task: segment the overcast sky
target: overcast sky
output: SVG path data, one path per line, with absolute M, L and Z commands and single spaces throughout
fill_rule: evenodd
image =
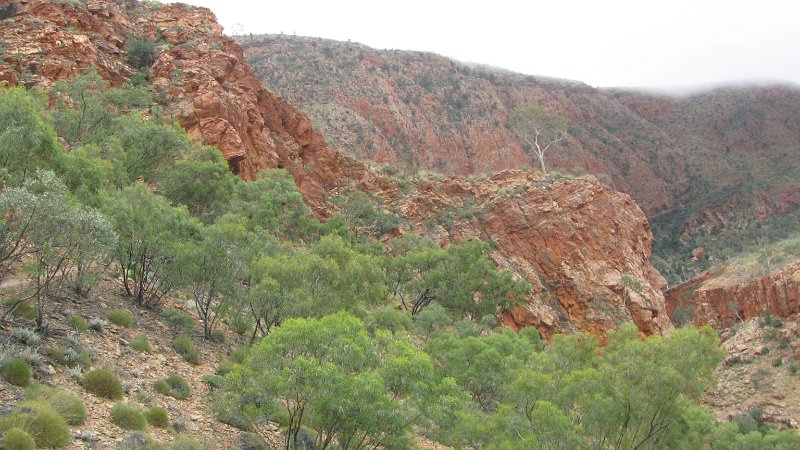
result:
M 371 0 L 285 0 L 281 1 L 209 0 L 183 0 L 188 3 L 210 7 L 229 34 L 236 30 L 246 33 L 285 33 L 359 42 L 376 48 L 430 51 L 460 60 L 488 64 L 524 73 L 579 80 L 595 86 L 658 87 L 683 87 L 735 81 L 786 81 L 800 83 L 800 0 L 723 1 L 683 0 L 601 0 L 591 1 L 563 0 L 537 1 L 485 0 L 480 2 L 440 0 L 409 0 L 390 2 Z

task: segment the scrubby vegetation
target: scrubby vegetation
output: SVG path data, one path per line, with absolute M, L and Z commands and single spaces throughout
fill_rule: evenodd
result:
M 228 326 L 241 346 L 202 380 L 213 387 L 213 407 L 219 420 L 266 437 L 268 420 L 283 424 L 286 449 L 307 444 L 322 448 L 410 448 L 416 433 L 458 448 L 721 448 L 751 437 L 748 428 L 716 423 L 699 401 L 722 357 L 716 335 L 709 329 L 686 328 L 643 340 L 634 326 L 624 325 L 602 346 L 589 335 L 554 336 L 548 345 L 532 327 L 518 332 L 496 327 L 497 313 L 518 303 L 531 289 L 490 260 L 491 243 L 468 239 L 445 247 L 411 233 L 382 242 L 373 238 L 395 228 L 401 221 L 361 192 L 339 199 L 342 212 L 321 223 L 312 216 L 292 178 L 282 170 L 263 170 L 256 181 L 243 181 L 231 173 L 217 149 L 192 145 L 185 133 L 165 118 L 147 85 L 107 88 L 97 74 L 89 73 L 55 85 L 50 98 L 18 89 L 0 89 L 0 114 L 12 115 L 18 126 L 0 133 L 0 214 L 0 277 L 21 266 L 30 283 L 27 293 L 4 305 L 3 318 L 28 301 L 36 328 L 16 341 L 46 336 L 51 309 L 69 295 L 87 302 L 108 266 L 118 270 L 127 309 L 109 311 L 108 321 L 127 329 L 147 308 L 159 310 L 175 294 L 182 309 L 167 308 L 162 315 L 172 334 L 172 348 L 190 364 L 201 364 L 200 341 L 205 355 L 209 346 L 227 347 L 218 338 Z M 73 394 L 41 386 L 30 389 L 29 399 L 0 423 L 4 430 L 20 427 L 42 446 L 64 446 L 69 436 L 67 425 L 83 420 Z M 145 413 L 131 404 L 119 403 L 112 408 L 111 421 L 128 431 L 169 425 L 165 411 L 154 407 Z M 82 376 L 82 387 L 99 397 L 120 401 L 126 393 L 118 376 L 110 369 L 97 368 Z M 182 400 L 203 389 L 176 375 L 154 383 L 155 391 Z M 2 378 L 22 386 L 30 384 L 31 370 L 25 361 L 3 358 Z M 103 332 L 105 321 L 70 317 L 73 329 Z M 764 431 L 759 442 L 799 442 L 795 433 Z M 144 333 L 129 341 L 133 350 L 151 352 L 150 341 Z M 188 437 L 178 437 L 172 449 L 205 447 Z M 53 347 L 52 358 L 67 360 L 66 350 Z M 450 214 L 478 214 L 477 204 Z M 132 331 L 112 329 L 130 338 Z
M 183 359 L 191 364 L 196 365 L 200 363 L 200 352 L 188 337 L 183 336 L 175 339 L 172 343 L 172 345 L 175 350 Z
M 24 401 L 19 404 L 14 412 L 8 416 L 0 419 L 0 430 L 6 430 L 14 428 L 20 428 L 34 439 L 36 446 L 44 448 L 63 447 L 69 443 L 69 429 L 66 420 L 50 405 L 42 401 Z
M 0 440 L 0 446 L 5 449 L 14 450 L 36 450 L 36 444 L 34 440 L 30 435 L 20 428 L 15 428 L 8 429 L 3 435 L 2 440 Z
M 152 426 L 159 428 L 169 428 L 169 417 L 167 413 L 163 408 L 159 407 L 152 407 L 147 410 L 144 413 L 148 423 Z
M 98 368 L 89 372 L 83 377 L 82 384 L 85 389 L 97 396 L 113 400 L 117 400 L 122 398 L 124 394 L 124 390 L 119 378 L 114 372 L 109 369 L 103 368 Z
M 125 403 L 116 403 L 111 410 L 111 422 L 125 430 L 131 430 L 142 431 L 146 429 L 148 423 L 144 413 L 133 405 Z
M 68 391 L 50 386 L 35 384 L 28 388 L 25 393 L 26 400 L 34 400 L 41 401 L 50 405 L 66 420 L 68 424 L 74 426 L 81 425 L 85 422 L 86 416 L 86 410 L 82 401 L 74 394 Z
M 184 377 L 173 374 L 165 379 L 156 381 L 154 385 L 155 390 L 160 394 L 172 397 L 181 400 L 187 399 L 191 394 L 191 387 Z
M 151 345 L 147 336 L 142 334 L 137 336 L 129 342 L 129 346 L 133 349 L 140 352 L 145 353 L 152 353 L 153 349 Z
M 31 382 L 32 378 L 31 368 L 27 361 L 20 358 L 14 358 L 7 361 L 0 366 L 0 376 L 7 382 L 13 385 L 24 387 L 28 386 Z
M 130 328 L 134 326 L 134 320 L 130 313 L 122 309 L 114 309 L 109 312 L 108 316 L 108 320 L 112 323 L 119 326 L 126 328 Z

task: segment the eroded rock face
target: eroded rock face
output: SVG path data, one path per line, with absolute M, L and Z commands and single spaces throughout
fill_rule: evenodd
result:
M 763 276 L 752 279 L 727 278 L 716 275 L 717 269 L 710 270 L 702 275 L 670 289 L 665 293 L 667 313 L 672 315 L 680 306 L 692 313 L 692 320 L 696 325 L 709 324 L 716 327 L 728 327 L 739 321 L 763 315 L 764 311 L 769 309 L 773 315 L 785 318 L 800 313 L 800 262 L 796 262 Z
M 134 38 L 167 42 L 158 47 L 158 54 L 148 76 L 168 114 L 176 118 L 192 138 L 220 149 L 234 172 L 246 179 L 252 179 L 263 168 L 284 168 L 293 175 L 308 204 L 320 215 L 326 215 L 328 194 L 341 188 L 354 187 L 381 193 L 395 189 L 393 183 L 372 176 L 362 164 L 329 149 L 306 116 L 263 88 L 252 72 L 238 44 L 222 34 L 222 28 L 210 10 L 181 4 L 166 4 L 156 7 L 127 8 L 107 0 L 90 0 L 85 8 L 74 6 L 66 2 L 32 1 L 0 2 L 13 9 L 12 24 L 3 27 L 4 46 L 9 55 L 0 65 L 0 80 L 12 85 L 20 84 L 48 86 L 55 80 L 73 77 L 92 66 L 111 84 L 120 85 L 136 72 L 127 62 L 126 48 Z
M 49 86 L 54 80 L 72 77 L 88 67 L 97 67 L 99 73 L 113 84 L 119 85 L 136 72 L 127 62 L 125 50 L 133 38 L 163 41 L 148 75 L 167 114 L 177 119 L 194 140 L 219 147 L 234 172 L 250 180 L 263 168 L 284 168 L 294 177 L 305 200 L 318 216 L 324 217 L 332 211 L 328 196 L 357 188 L 378 197 L 413 221 L 415 230 L 428 235 L 444 245 L 469 237 L 491 240 L 497 245 L 493 257 L 501 267 L 510 269 L 533 285 L 535 296 L 503 317 L 502 322 L 512 327 L 536 326 L 544 333 L 578 330 L 599 334 L 632 319 L 644 333 L 659 333 L 670 327 L 664 309 L 661 288 L 664 282 L 649 262 L 652 236 L 645 216 L 631 198 L 589 179 L 547 180 L 526 172 L 508 171 L 476 183 L 455 178 L 414 185 L 409 193 L 402 193 L 392 180 L 372 174 L 362 163 L 328 147 L 307 116 L 261 86 L 244 57 L 240 45 L 224 35 L 210 10 L 177 4 L 127 9 L 109 0 L 90 0 L 86 8 L 39 0 L 10 2 L 0 0 L 0 5 L 13 5 L 12 25 L 1 28 L 7 51 L 13 56 L 0 63 L 0 79 L 9 84 Z
M 535 294 L 525 303 L 502 316 L 502 323 L 514 327 L 535 326 L 545 333 L 579 330 L 597 334 L 632 320 L 645 334 L 660 333 L 671 328 L 663 303 L 662 289 L 666 282 L 650 263 L 652 236 L 648 223 L 642 211 L 628 195 L 614 191 L 591 178 L 556 181 L 541 178 L 528 172 L 506 171 L 482 181 L 472 182 L 452 178 L 421 185 L 413 195 L 398 202 L 402 213 L 415 222 L 418 230 L 428 234 L 443 245 L 464 239 L 478 238 L 495 242 L 493 257 L 500 267 L 510 269 L 531 283 Z

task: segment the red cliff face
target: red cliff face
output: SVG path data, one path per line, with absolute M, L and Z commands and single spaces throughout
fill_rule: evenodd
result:
M 356 188 L 373 194 L 408 217 L 419 231 L 445 244 L 468 237 L 495 241 L 494 260 L 534 285 L 535 295 L 502 319 L 509 327 L 537 326 L 544 332 L 582 330 L 598 334 L 632 319 L 644 333 L 659 333 L 669 327 L 660 289 L 664 282 L 649 262 L 652 236 L 645 216 L 631 198 L 589 179 L 562 181 L 540 179 L 529 172 L 507 171 L 480 182 L 450 179 L 414 185 L 410 193 L 402 193 L 393 182 L 370 172 L 363 164 L 328 147 L 307 116 L 261 86 L 244 57 L 240 45 L 224 35 L 210 10 L 178 4 L 124 8 L 109 0 L 89 0 L 86 7 L 40 0 L 0 2 L 12 23 L 1 28 L 6 52 L 0 62 L 0 79 L 6 83 L 47 86 L 58 79 L 71 77 L 92 66 L 111 83 L 119 85 L 136 72 L 127 63 L 126 50 L 131 39 L 136 38 L 159 42 L 158 53 L 148 75 L 167 114 L 177 119 L 194 140 L 219 147 L 235 173 L 253 179 L 262 168 L 284 168 L 294 177 L 305 200 L 320 217 L 331 212 L 328 196 Z M 372 110 L 372 102 L 362 102 L 361 109 Z M 481 214 L 467 212 L 479 206 Z M 500 144 L 486 141 L 487 148 Z
M 534 293 L 528 301 L 503 316 L 502 322 L 511 327 L 535 326 L 545 333 L 579 330 L 599 334 L 631 320 L 646 334 L 660 333 L 671 327 L 663 302 L 662 288 L 666 282 L 650 264 L 652 235 L 644 214 L 629 196 L 615 191 L 589 178 L 558 181 L 543 179 L 528 172 L 506 171 L 482 181 L 473 182 L 452 178 L 424 184 L 412 195 L 398 202 L 401 211 L 416 223 L 416 227 L 444 244 L 470 238 L 489 240 L 495 243 L 494 259 L 500 267 L 510 269 L 531 283 Z
M 85 8 L 66 3 L 32 0 L 0 3 L 13 12 L 12 24 L 4 27 L 3 36 L 8 57 L 0 64 L 0 80 L 12 85 L 19 84 L 48 86 L 54 80 L 71 77 L 90 67 L 95 67 L 102 76 L 113 84 L 121 84 L 136 71 L 127 64 L 125 51 L 130 40 L 136 38 L 163 41 L 148 75 L 168 113 L 177 119 L 191 137 L 220 149 L 235 172 L 244 178 L 253 178 L 263 168 L 282 167 L 292 174 L 310 206 L 320 215 L 325 215 L 327 193 L 348 186 L 378 192 L 394 189 L 392 183 L 372 176 L 363 165 L 329 149 L 306 116 L 263 88 L 243 56 L 241 47 L 223 34 L 211 10 L 178 4 L 126 9 L 110 1 L 90 0 Z
M 738 321 L 763 315 L 764 311 L 768 309 L 774 315 L 781 317 L 789 317 L 800 312 L 800 262 L 796 262 L 758 278 L 747 280 L 716 278 L 714 268 L 701 276 L 669 289 L 666 294 L 666 303 L 667 311 L 671 316 L 678 307 L 693 309 L 692 321 L 696 324 L 710 324 L 716 327 L 728 327 Z

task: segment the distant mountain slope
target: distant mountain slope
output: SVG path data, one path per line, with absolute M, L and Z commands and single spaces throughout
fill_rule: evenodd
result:
M 567 116 L 573 124 L 572 135 L 564 147 L 549 154 L 550 165 L 559 170 L 607 174 L 617 187 L 636 194 L 637 199 L 648 212 L 668 207 L 675 191 L 669 181 L 684 177 L 681 159 L 660 149 L 671 147 L 668 136 L 611 97 L 582 83 L 526 76 L 492 69 L 473 68 L 434 54 L 397 51 L 377 51 L 362 45 L 310 38 L 279 36 L 240 38 L 251 65 L 267 87 L 308 113 L 332 146 L 359 157 L 408 168 L 430 170 L 461 175 L 478 174 L 531 165 L 531 158 L 507 126 L 509 114 L 517 107 L 537 103 L 553 113 Z M 629 132 L 621 138 L 615 135 L 622 122 Z
M 729 88 L 678 98 L 620 90 L 599 90 L 578 82 L 528 76 L 481 66 L 463 64 L 431 53 L 375 50 L 360 44 L 294 36 L 268 35 L 238 38 L 252 66 L 265 85 L 308 113 L 329 144 L 357 157 L 412 170 L 423 169 L 462 175 L 486 173 L 531 164 L 531 157 L 507 126 L 510 113 L 516 108 L 538 103 L 551 113 L 566 116 L 571 122 L 569 139 L 548 156 L 548 166 L 563 172 L 590 172 L 633 196 L 653 222 L 660 269 L 674 282 L 692 275 L 709 266 L 703 261 L 691 262 L 691 250 L 699 245 L 714 250 L 714 240 L 746 240 L 782 238 L 798 230 L 783 230 L 782 215 L 796 211 L 800 202 L 800 88 L 785 86 Z M 710 251 L 707 255 L 718 260 L 729 255 Z

